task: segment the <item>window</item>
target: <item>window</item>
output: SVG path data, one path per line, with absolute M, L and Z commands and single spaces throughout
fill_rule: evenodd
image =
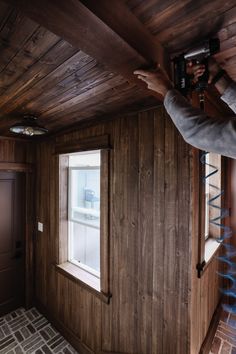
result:
M 220 223 L 220 221 L 214 220 L 220 216 L 220 210 L 223 202 L 221 194 L 222 186 L 222 158 L 220 155 L 213 153 L 202 153 L 200 160 L 199 191 L 199 215 L 200 221 L 199 226 L 199 262 L 197 266 L 199 278 L 205 265 L 212 257 L 220 245 L 219 240 L 221 236 L 221 228 L 215 224 L 215 221 Z M 213 201 L 212 199 L 216 197 Z
M 217 154 L 213 153 L 207 153 L 205 156 L 205 162 L 203 162 L 203 170 L 202 187 L 205 195 L 204 200 L 204 204 L 203 209 L 205 209 L 205 225 L 203 233 L 206 241 L 210 238 L 219 239 L 221 235 L 221 229 L 212 222 L 214 219 L 220 216 L 220 210 L 222 203 L 221 192 L 222 188 L 221 165 L 221 156 Z M 214 198 L 217 198 L 213 201 L 210 201 Z
M 92 151 L 88 152 L 83 152 L 69 156 L 69 168 L 68 209 L 69 220 L 68 225 L 68 260 L 79 267 L 99 278 L 100 278 L 100 151 Z
M 210 198 L 210 176 L 208 179 L 207 175 L 208 177 L 210 173 L 209 158 L 209 153 L 205 155 L 205 170 L 204 177 L 205 181 L 202 183 L 205 183 L 205 231 L 204 229 L 205 240 L 207 240 L 209 236 L 209 232 L 210 212 L 209 202 Z
M 110 297 L 109 288 L 109 187 L 109 141 L 108 136 L 99 136 L 65 144 L 61 144 L 56 147 L 56 151 L 58 158 L 58 189 L 59 193 L 58 204 L 59 209 L 58 232 L 58 253 L 56 269 L 60 272 L 76 281 L 79 281 L 81 285 L 94 292 L 108 303 Z

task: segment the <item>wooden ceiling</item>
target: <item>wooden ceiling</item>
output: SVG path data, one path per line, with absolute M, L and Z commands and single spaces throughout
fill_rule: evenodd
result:
M 127 0 L 126 3 L 129 8 L 152 34 L 160 41 L 170 54 L 178 53 L 185 50 L 201 40 L 217 35 L 221 43 L 221 52 L 215 56 L 222 64 L 232 77 L 236 81 L 236 70 L 235 66 L 236 58 L 236 0 L 227 1 L 221 0 L 167 0 L 163 1 L 157 0 Z
M 123 111 L 144 107 L 156 104 L 157 100 L 127 77 L 125 73 L 109 65 L 108 61 L 98 60 L 82 51 L 38 24 L 20 11 L 4 2 L 0 2 L 0 46 L 1 50 L 0 63 L 0 135 L 7 135 L 9 127 L 14 123 L 25 113 L 32 113 L 38 115 L 41 122 L 52 132 L 66 128 L 84 120 L 104 117 Z M 156 0 L 129 0 L 123 2 L 141 23 L 143 28 L 153 34 L 154 42 L 157 38 L 170 54 L 177 52 L 210 35 L 218 35 L 221 40 L 221 52 L 217 56 L 231 76 L 236 80 L 236 70 L 234 66 L 236 59 L 236 1 L 226 1 L 218 0 L 210 1 L 168 0 L 164 1 Z M 112 53 L 106 53 L 106 44 L 103 40 L 104 58 L 109 54 L 112 59 Z M 87 1 L 89 7 L 93 6 L 93 1 Z

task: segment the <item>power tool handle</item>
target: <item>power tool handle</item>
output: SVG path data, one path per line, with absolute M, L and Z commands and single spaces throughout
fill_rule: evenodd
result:
M 198 91 L 203 91 L 208 87 L 209 73 L 208 62 L 208 58 L 204 58 L 201 62 L 205 67 L 205 72 L 199 77 L 197 82 L 195 86 L 195 89 Z

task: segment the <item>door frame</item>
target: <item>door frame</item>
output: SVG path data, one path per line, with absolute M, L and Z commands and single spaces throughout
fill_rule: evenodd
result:
M 26 184 L 25 193 L 25 199 L 26 203 L 25 214 L 25 270 L 25 309 L 32 307 L 34 298 L 34 256 L 35 222 L 35 213 L 34 202 L 33 193 L 34 189 L 35 175 L 34 167 L 32 164 L 20 163 L 11 163 L 0 162 L 0 172 L 20 172 L 25 174 L 25 186 Z

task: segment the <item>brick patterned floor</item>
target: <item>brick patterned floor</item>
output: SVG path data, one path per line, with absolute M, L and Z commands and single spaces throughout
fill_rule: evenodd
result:
M 7 315 L 0 317 L 0 354 L 55 354 L 79 354 L 70 345 L 35 308 L 27 311 L 21 308 L 15 311 L 14 311 Z
M 230 314 L 223 312 L 215 335 L 210 353 L 211 354 L 236 354 L 236 315 L 234 314 Z

